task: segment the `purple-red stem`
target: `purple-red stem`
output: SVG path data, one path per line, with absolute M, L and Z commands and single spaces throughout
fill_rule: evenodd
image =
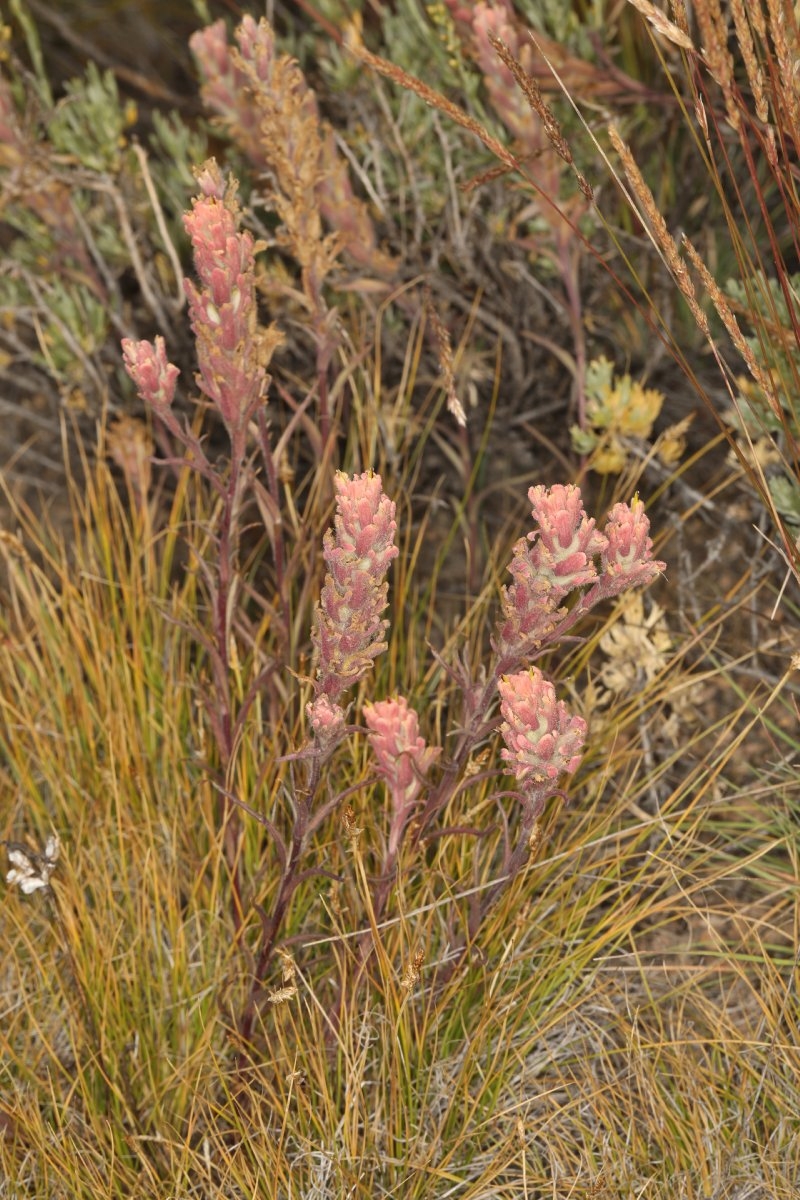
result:
M 526 650 L 524 646 L 499 658 L 491 674 L 480 689 L 465 687 L 465 723 L 454 753 L 445 768 L 442 777 L 418 817 L 415 835 L 415 845 L 421 841 L 431 823 L 450 800 L 470 755 L 479 741 L 493 728 L 495 722 L 486 716 L 497 691 L 498 684 L 503 676 L 519 668 L 520 664 L 544 652 L 546 646 L 533 646 Z M 598 580 L 588 592 L 584 593 L 548 637 L 547 643 L 553 645 L 559 642 L 569 631 L 595 604 L 605 597 L 597 589 L 602 580 Z
M 272 542 L 276 584 L 281 606 L 280 616 L 284 626 L 286 646 L 291 645 L 291 633 L 289 613 L 289 601 L 285 569 L 285 547 L 281 514 L 281 504 L 280 485 L 276 468 L 266 419 L 262 409 L 258 415 L 258 423 L 261 452 L 266 474 L 267 488 L 275 507 Z
M 220 797 L 219 816 L 220 826 L 223 831 L 226 862 L 231 873 L 234 928 L 238 930 L 241 924 L 243 911 L 240 869 L 238 858 L 238 842 L 241 823 L 238 810 L 228 799 L 227 793 L 230 787 L 229 773 L 234 751 L 233 726 L 231 702 L 229 645 L 230 607 L 236 564 L 236 536 L 235 521 L 241 477 L 243 446 L 236 443 L 242 439 L 233 438 L 229 479 L 224 490 L 222 515 L 218 533 L 218 545 L 216 595 L 213 599 L 217 666 L 215 696 L 219 709 L 215 726 L 218 731 L 218 745 L 225 777 L 225 788 Z
M 295 810 L 292 837 L 277 896 L 270 915 L 263 925 L 256 964 L 247 999 L 239 1024 L 239 1033 L 242 1043 L 239 1058 L 240 1069 L 246 1064 L 247 1053 L 246 1048 L 251 1039 L 257 1011 L 257 997 L 273 955 L 279 931 L 290 902 L 298 883 L 298 869 L 306 844 L 310 812 L 321 776 L 319 759 L 313 759 L 311 767 L 306 799 L 299 797 L 295 788 L 294 804 Z

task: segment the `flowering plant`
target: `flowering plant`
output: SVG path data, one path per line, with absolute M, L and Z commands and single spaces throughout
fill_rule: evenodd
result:
M 212 634 L 199 634 L 212 666 L 214 686 L 207 710 L 225 772 L 220 813 L 234 889 L 235 923 L 242 924 L 246 913 L 241 865 L 242 812 L 254 817 L 269 834 L 279 872 L 269 908 L 261 910 L 261 931 L 246 1002 L 236 1022 L 243 1047 L 250 1043 L 271 963 L 281 949 L 281 931 L 299 885 L 321 868 L 307 864 L 316 834 L 342 801 L 323 773 L 341 745 L 361 731 L 348 723 L 343 696 L 365 680 L 388 645 L 388 571 L 396 555 L 396 506 L 373 471 L 334 474 L 335 516 L 321 543 L 326 572 L 310 634 L 316 660 L 312 697 L 305 702 L 308 740 L 280 760 L 291 765 L 285 824 L 244 802 L 233 785 L 236 754 L 259 683 L 256 677 L 242 700 L 232 683 L 234 638 L 241 593 L 238 547 L 242 496 L 259 486 L 247 451 L 251 431 L 258 435 L 270 493 L 260 511 L 279 514 L 281 501 L 265 412 L 269 359 L 282 337 L 274 327 L 259 327 L 255 289 L 255 241 L 241 228 L 235 181 L 225 182 L 213 161 L 198 172 L 199 194 L 184 221 L 192 242 L 198 281 L 185 284 L 197 350 L 199 388 L 217 410 L 230 439 L 231 456 L 226 472 L 210 462 L 199 436 L 177 420 L 173 405 L 178 371 L 168 360 L 163 340 L 123 343 L 123 362 L 165 433 L 182 444 L 192 467 L 208 480 L 221 503 L 213 540 L 217 555 L 201 565 L 212 614 Z M 385 910 L 405 852 L 418 855 L 421 844 L 448 834 L 480 833 L 464 827 L 444 828 L 440 818 L 465 788 L 497 774 L 491 767 L 480 776 L 470 770 L 472 754 L 499 731 L 504 770 L 516 778 L 517 791 L 497 795 L 517 801 L 516 819 L 504 817 L 505 841 L 492 884 L 472 902 L 466 935 L 452 941 L 464 953 L 496 899 L 526 865 L 545 803 L 579 767 L 586 736 L 585 721 L 571 713 L 533 661 L 562 640 L 595 604 L 656 580 L 665 565 L 655 560 L 645 510 L 639 499 L 612 507 L 602 531 L 586 513 L 576 485 L 538 485 L 528 491 L 535 527 L 515 544 L 488 665 L 464 660 L 449 669 L 459 683 L 462 707 L 449 751 L 425 741 L 418 714 L 405 696 L 365 702 L 361 713 L 376 774 L 386 787 L 388 830 L 370 900 L 373 921 Z M 267 94 L 275 65 L 259 30 L 246 24 L 235 69 L 257 74 Z M 278 520 L 272 521 L 275 571 L 288 622 L 288 601 L 281 583 L 284 555 Z M 206 63 L 215 46 L 218 90 L 223 84 L 222 47 L 217 32 L 201 43 Z M 359 942 L 359 979 L 373 949 L 371 930 Z M 295 99 L 314 118 L 313 103 L 301 87 Z M 333 1028 L 343 1000 L 341 995 L 330 1015 Z

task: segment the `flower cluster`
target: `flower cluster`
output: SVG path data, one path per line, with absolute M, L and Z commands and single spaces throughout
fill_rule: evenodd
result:
M 528 495 L 539 528 L 516 543 L 509 569 L 515 582 L 503 590 L 503 618 L 499 625 L 494 646 L 500 657 L 524 646 L 534 650 L 549 637 L 563 613 L 558 605 L 573 590 L 595 581 L 597 573 L 593 558 L 605 548 L 606 540 L 597 530 L 594 519 L 588 518 L 583 508 L 579 487 L 572 485 L 555 485 L 551 490 L 539 485 L 530 489 Z
M 369 741 L 376 760 L 379 773 L 386 782 L 392 800 L 393 814 L 388 850 L 390 858 L 396 854 L 405 827 L 424 785 L 427 772 L 440 753 L 438 748 L 428 747 L 420 734 L 417 714 L 402 696 L 396 700 L 390 699 L 364 705 L 364 718 L 370 730 Z
M 509 569 L 515 581 L 503 591 L 502 614 L 492 646 L 501 659 L 514 659 L 527 655 L 548 641 L 569 613 L 560 603 L 573 591 L 588 587 L 580 607 L 568 615 L 577 615 L 603 599 L 615 596 L 627 588 L 648 585 L 666 568 L 664 563 L 653 560 L 648 521 L 642 503 L 635 497 L 631 505 L 618 504 L 611 510 L 603 533 L 598 531 L 593 518 L 588 518 L 582 504 L 580 489 L 573 485 L 556 485 L 549 489 L 539 484 L 528 491 L 538 528 L 516 543 Z
M 213 158 L 197 173 L 200 195 L 194 200 L 192 211 L 184 215 L 184 225 L 191 239 L 200 287 L 187 280 L 184 284 L 195 338 L 199 371 L 197 384 L 215 405 L 227 427 L 237 460 L 242 453 L 247 423 L 263 400 L 268 382 L 266 366 L 283 336 L 274 325 L 264 329 L 258 327 L 255 288 L 254 238 L 247 232 L 240 232 L 235 180 L 226 184 Z M 122 340 L 124 364 L 142 399 L 179 439 L 186 441 L 171 412 L 179 369 L 168 361 L 163 338 L 158 335 L 154 342 Z
M 191 239 L 200 287 L 188 280 L 184 283 L 196 344 L 199 369 L 198 385 L 216 406 L 234 442 L 242 436 L 245 425 L 264 398 L 267 383 L 266 364 L 282 338 L 275 328 L 258 330 L 255 288 L 254 240 L 249 232 L 239 230 L 239 210 L 234 179 L 226 186 L 216 163 L 211 159 L 197 175 L 201 194 L 194 200 L 192 211 L 184 215 L 184 225 Z
M 124 367 L 136 386 L 142 400 L 157 415 L 163 418 L 168 417 L 174 398 L 176 383 L 180 372 L 178 367 L 168 361 L 163 337 L 157 336 L 154 344 L 144 340 L 123 339 L 122 344 Z
M 635 496 L 630 505 L 618 503 L 610 511 L 604 531 L 607 544 L 601 554 L 601 578 L 597 586 L 603 598 L 617 595 L 628 588 L 650 585 L 665 568 L 665 564 L 652 559 L 653 544 L 649 534 L 649 521 L 644 510 L 644 504 Z
M 506 746 L 500 754 L 509 765 L 507 770 L 516 776 L 524 793 L 532 800 L 543 802 L 547 792 L 562 773 L 573 774 L 579 765 L 587 730 L 586 722 L 580 717 L 570 715 L 563 701 L 557 701 L 553 685 L 535 667 L 527 671 L 503 677 L 498 684 L 503 720 L 501 734 Z
M 340 706 L 323 693 L 318 695 L 313 703 L 307 706 L 307 714 L 316 741 L 319 746 L 329 748 L 337 744 L 341 739 L 345 730 L 345 717 L 344 712 Z
M 380 476 L 367 472 L 351 478 L 339 471 L 336 476 L 337 508 L 333 531 L 329 530 L 324 538 L 324 556 L 328 569 L 318 608 L 313 638 L 318 655 L 316 698 L 307 712 L 313 728 L 330 729 L 333 721 L 333 707 L 341 694 L 364 676 L 377 655 L 386 649 L 384 635 L 389 623 L 380 617 L 388 602 L 387 571 L 398 551 L 394 544 L 396 528 L 394 503 L 382 493 Z
M 528 539 L 535 544 L 533 555 L 544 587 L 554 594 L 559 602 L 570 591 L 593 581 L 597 574 L 592 557 L 604 549 L 606 539 L 597 531 L 594 519 L 588 518 L 583 508 L 580 490 L 576 485 L 556 485 L 550 489 L 538 484 L 529 490 L 528 496 L 532 506 L 532 513 L 539 527 L 538 531 L 528 535 Z

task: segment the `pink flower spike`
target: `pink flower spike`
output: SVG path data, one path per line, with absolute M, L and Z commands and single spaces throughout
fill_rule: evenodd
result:
M 358 567 L 374 575 L 385 574 L 391 561 L 399 553 L 393 543 L 396 530 L 395 514 L 396 506 L 381 490 L 381 477 L 370 472 L 349 479 L 343 472 L 337 472 L 335 484 L 338 495 L 337 502 L 338 512 L 335 518 L 336 550 L 330 558 L 326 555 L 326 559 L 332 567 L 341 555 L 355 555 L 362 560 Z
M 137 341 L 123 338 L 122 347 L 125 370 L 133 381 L 143 402 L 147 405 L 158 415 L 163 415 L 169 411 L 173 402 L 177 379 L 180 373 L 178 367 L 168 361 L 163 337 L 157 336 L 154 345 L 147 340 Z
M 503 677 L 498 686 L 501 699 L 501 712 L 504 720 L 500 730 L 507 747 L 500 754 L 508 764 L 508 772 L 516 776 L 524 792 L 541 797 L 543 787 L 554 784 L 562 773 L 573 774 L 580 762 L 587 731 L 586 723 L 580 716 L 570 716 L 565 704 L 557 700 L 554 687 L 535 667 L 527 671 Z
M 439 748 L 428 748 L 419 733 L 417 713 L 408 706 L 406 699 L 402 696 L 395 700 L 391 699 L 364 705 L 364 718 L 370 730 L 369 739 L 381 775 L 389 787 L 395 809 L 406 809 L 412 807 L 418 796 L 426 773 L 439 754 Z
M 427 772 L 440 753 L 439 749 L 427 747 L 419 733 L 417 713 L 409 707 L 404 697 L 364 705 L 364 718 L 370 730 L 369 741 L 377 762 L 378 771 L 385 781 L 390 793 L 394 810 L 388 847 L 390 859 L 396 854 L 405 827 L 421 792 Z
M 216 406 L 234 443 L 240 440 L 247 422 L 265 396 L 268 379 L 265 367 L 276 345 L 282 340 L 276 329 L 258 329 L 255 283 L 255 244 L 250 232 L 240 230 L 235 180 L 226 184 L 213 158 L 197 173 L 200 195 L 194 200 L 192 211 L 184 215 L 184 226 L 191 239 L 200 288 L 188 279 L 184 283 L 200 369 L 197 379 L 200 388 Z
M 321 595 L 313 638 L 319 657 L 316 691 L 334 700 L 365 675 L 377 655 L 387 648 L 384 635 L 389 623 L 380 617 L 388 602 L 388 584 L 385 578 L 392 560 L 399 553 L 394 543 L 396 528 L 394 503 L 382 493 L 380 476 L 367 473 L 351 478 L 339 471 L 336 476 L 337 508 L 333 531 L 329 530 L 324 538 L 324 556 L 329 569 Z
M 614 596 L 629 588 L 651 584 L 666 568 L 666 563 L 652 559 L 653 544 L 649 534 L 649 521 L 645 513 L 642 501 L 635 495 L 630 505 L 618 503 L 610 511 L 605 528 L 607 546 L 601 556 L 601 567 L 602 577 L 598 586 L 604 597 Z
M 597 530 L 594 518 L 588 518 L 582 504 L 581 491 L 576 485 L 557 485 L 550 489 L 540 485 L 530 488 L 528 495 L 539 530 L 527 536 L 538 548 L 539 570 L 562 596 L 574 589 L 594 581 L 597 574 L 593 557 L 606 548 L 606 538 Z
M 607 541 L 584 511 L 580 490 L 572 485 L 555 485 L 551 490 L 539 485 L 530 489 L 528 494 L 538 528 L 516 543 L 509 569 L 515 581 L 503 591 L 503 614 L 492 645 L 501 658 L 518 658 L 541 646 L 551 634 L 566 610 L 559 608 L 561 601 L 572 591 L 596 580 L 597 576 L 594 557 L 605 549 Z

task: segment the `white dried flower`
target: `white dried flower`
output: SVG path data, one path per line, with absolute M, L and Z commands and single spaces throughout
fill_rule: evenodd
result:
M 48 837 L 43 853 L 35 852 L 23 844 L 11 842 L 7 843 L 7 855 L 11 869 L 7 872 L 6 881 L 11 886 L 17 885 L 25 896 L 39 889 L 48 887 L 60 853 L 60 841 L 57 834 L 53 833 Z

